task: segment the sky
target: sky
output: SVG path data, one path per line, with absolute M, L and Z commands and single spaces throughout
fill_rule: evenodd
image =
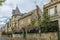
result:
M 8 22 L 12 15 L 12 9 L 13 11 L 16 7 L 17 5 L 21 13 L 25 13 L 30 11 L 36 8 L 36 4 L 38 5 L 39 5 L 40 9 L 43 10 L 43 5 L 49 3 L 50 1 L 50 0 L 7 0 L 1 4 L 3 5 L 1 6 L 0 7 L 0 28 L 6 24 Z M 35 1 L 37 2 L 35 4 Z

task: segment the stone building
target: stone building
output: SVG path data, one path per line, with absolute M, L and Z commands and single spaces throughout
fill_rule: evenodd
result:
M 29 12 L 24 14 L 20 13 L 20 12 L 17 6 L 15 11 L 14 9 L 12 13 L 12 17 L 11 20 L 7 23 L 9 24 L 9 28 L 11 28 L 15 27 L 17 30 L 23 28 L 21 27 L 26 27 L 31 26 L 31 20 L 35 20 L 35 24 L 33 25 L 38 26 L 37 20 L 39 19 L 39 15 L 42 20 L 43 18 L 43 14 L 38 6 L 37 7 L 36 5 L 37 9 L 35 9 Z M 49 17 L 50 15 L 50 20 L 53 21 L 57 21 L 58 25 L 58 27 L 60 23 L 60 19 L 59 15 L 60 17 L 59 13 L 60 11 L 59 10 L 60 6 L 59 8 L 60 4 L 60 1 L 58 0 L 51 0 L 48 4 L 44 5 L 44 9 L 47 9 L 48 13 Z M 60 28 L 60 27 L 59 27 L 59 28 Z
M 33 27 L 32 26 L 32 22 L 31 24 L 32 20 L 36 22 L 35 23 L 34 26 L 38 26 L 38 21 L 37 23 L 38 19 L 38 14 L 42 20 L 43 19 L 42 12 L 38 6 L 37 7 L 37 8 L 29 12 L 22 16 L 19 20 L 19 27 L 20 29 L 24 27 L 28 29 L 35 28 Z M 38 11 L 38 12 L 37 13 L 37 11 Z
M 5 29 L 4 27 L 5 31 L 9 32 L 13 31 L 11 30 L 16 27 L 17 30 L 18 26 L 18 20 L 21 16 L 21 14 L 18 7 L 16 7 L 16 9 L 12 11 L 12 16 L 10 20 L 9 18 L 9 20 L 5 25 Z
M 10 29 L 10 24 L 11 24 L 9 20 L 4 26 L 2 29 L 2 30 L 6 32 L 10 31 L 11 27 Z M 9 29 L 9 30 L 8 31 L 8 29 Z
M 38 21 L 36 20 L 40 19 L 43 20 L 43 14 L 42 12 L 38 6 L 36 6 L 37 8 L 29 12 L 28 13 L 22 14 L 20 12 L 18 8 L 18 7 L 16 7 L 16 10 L 13 10 L 13 13 L 12 13 L 12 18 L 11 18 L 11 21 L 8 22 L 6 25 L 7 25 L 5 29 L 8 29 L 4 31 L 12 30 L 12 28 L 14 28 L 17 29 L 14 31 L 22 29 L 22 28 L 27 28 L 27 30 L 29 30 L 37 26 L 38 27 L 39 25 L 38 25 Z M 58 26 L 57 27 L 59 28 L 59 31 L 60 31 L 60 9 L 59 8 L 60 8 L 60 0 L 51 0 L 48 4 L 44 5 L 44 9 L 46 9 L 48 13 L 47 13 L 48 15 L 47 16 L 50 16 L 50 22 L 54 23 L 53 22 L 57 22 L 56 24 L 53 24 L 56 25 L 57 24 Z M 58 40 L 58 34 L 57 35 L 58 31 L 56 32 L 43 33 L 41 34 L 41 37 L 39 33 L 38 36 L 36 34 L 34 36 L 36 38 L 38 37 L 41 38 L 39 40 L 42 39 L 42 40 L 51 40 L 52 39 L 52 40 Z M 35 22 L 33 27 L 31 22 L 32 20 L 36 22 Z M 51 25 L 50 26 L 52 29 L 53 27 L 51 27 Z M 27 34 L 27 37 L 29 37 L 30 38 Z M 32 38 L 32 35 L 31 35 L 31 38 Z M 54 26 L 55 27 L 55 26 Z
M 42 12 L 40 9 L 38 5 L 36 6 L 36 9 L 32 10 L 32 11 L 23 14 L 22 13 L 20 13 L 19 9 L 18 9 L 18 7 L 16 7 L 16 10 L 14 10 L 12 11 L 12 17 L 6 25 L 7 25 L 7 27 L 5 27 L 6 29 L 5 31 L 7 30 L 7 31 L 12 31 L 13 28 L 15 31 L 21 29 L 21 28 L 26 27 L 26 28 L 33 28 L 31 22 L 33 19 L 35 22 L 34 26 L 38 26 L 38 23 L 37 20 L 38 20 L 38 18 L 40 18 L 43 19 Z M 8 25 L 7 25 L 8 24 Z
M 44 5 L 44 9 L 47 9 L 48 13 L 49 17 L 50 15 L 50 20 L 53 21 L 57 21 L 58 23 L 59 31 L 60 29 L 60 8 L 59 10 L 60 6 L 60 0 L 51 0 L 48 4 Z
M 12 28 L 16 27 L 17 30 L 18 27 L 18 20 L 21 16 L 22 14 L 20 12 L 18 7 L 17 6 L 15 11 L 14 9 L 12 13 L 11 25 Z
M 57 31 L 58 35 L 59 35 L 60 35 L 60 33 L 59 34 L 60 31 L 60 0 L 51 0 L 48 4 L 44 5 L 44 9 L 47 9 L 48 13 L 48 14 L 50 17 L 50 21 L 54 21 L 58 23 L 54 24 L 59 26 L 57 26 L 59 30 L 59 31 L 58 33 Z M 59 40 L 60 40 L 60 37 L 59 39 L 60 36 L 59 36 L 58 37 Z

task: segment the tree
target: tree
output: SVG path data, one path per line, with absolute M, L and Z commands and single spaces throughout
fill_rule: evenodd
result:
M 38 20 L 38 24 L 40 27 L 43 23 L 43 20 L 39 19 Z
M 42 26 L 43 24 L 43 31 L 45 32 L 49 31 L 47 30 L 48 28 L 48 23 L 50 19 L 49 20 L 48 11 L 47 9 L 44 9 L 43 14 L 44 20 Z
M 45 8 L 43 12 L 44 22 L 48 23 L 47 22 L 51 19 L 50 18 L 48 15 L 48 10 L 46 9 Z
M 16 32 L 16 27 L 12 27 L 12 31 L 15 32 Z
M 35 24 L 35 20 L 31 20 L 31 24 L 33 28 Z
M 0 0 L 0 6 L 2 3 L 3 2 L 6 0 Z

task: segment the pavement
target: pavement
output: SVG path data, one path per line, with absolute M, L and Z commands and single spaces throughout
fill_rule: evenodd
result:
M 22 38 L 23 39 L 19 38 L 10 38 L 5 36 L 2 36 L 1 35 L 0 40 L 25 40 Z
M 11 38 L 6 36 L 2 36 L 1 35 L 0 40 L 26 40 L 23 38 Z M 32 40 L 31 38 L 30 40 Z M 28 40 L 28 39 L 27 38 L 27 40 Z
M 0 40 L 12 40 L 12 39 L 8 37 L 2 36 L 1 38 L 0 36 Z

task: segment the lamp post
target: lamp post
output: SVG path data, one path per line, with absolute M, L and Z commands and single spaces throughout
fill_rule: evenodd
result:
M 26 40 L 27 31 L 26 28 L 22 28 L 23 30 L 23 38 Z
M 39 33 L 41 37 L 41 30 L 39 28 Z

